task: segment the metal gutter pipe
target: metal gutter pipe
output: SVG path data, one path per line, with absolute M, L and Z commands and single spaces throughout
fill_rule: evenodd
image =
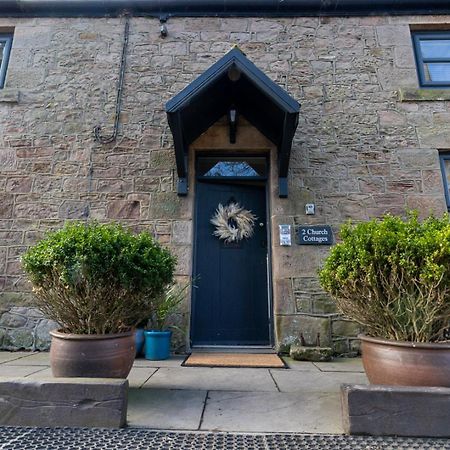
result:
M 202 17 L 206 16 L 227 17 L 255 17 L 334 16 L 347 16 L 423 14 L 427 15 L 450 14 L 450 0 L 0 0 L 0 17 L 101 17 L 106 16 L 113 17 L 127 13 L 134 16 L 150 16 L 164 18 L 175 16 L 180 17 Z

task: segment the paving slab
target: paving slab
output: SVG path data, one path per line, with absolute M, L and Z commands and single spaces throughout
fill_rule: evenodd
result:
M 325 362 L 323 363 L 317 362 L 313 364 L 321 371 L 326 372 L 364 372 L 364 370 L 361 358 L 338 358 L 330 362 Z
M 130 387 L 135 387 L 139 388 L 150 378 L 157 369 L 155 368 L 137 368 L 133 367 L 130 372 L 129 376 L 127 378 L 129 382 Z M 38 371 L 27 376 L 28 379 L 32 379 L 39 380 L 52 378 L 53 376 L 50 366 Z M 36 369 L 42 369 L 42 367 L 35 366 Z
M 53 375 L 52 371 L 50 367 L 34 366 L 35 369 L 39 370 L 30 374 L 31 375 L 26 375 L 26 378 L 38 380 L 48 379 L 53 377 Z
M 0 364 L 11 361 L 20 359 L 21 358 L 35 354 L 33 351 L 33 353 L 27 352 L 13 352 L 1 351 L 0 354 Z
M 50 366 L 50 356 L 48 352 L 38 352 L 36 353 L 30 353 L 19 358 L 4 363 L 5 365 L 22 366 Z
M 0 365 L 0 377 L 26 377 L 29 375 L 45 370 L 45 367 L 41 366 L 12 366 Z
M 250 432 L 278 432 L 339 433 L 343 432 L 341 421 L 339 393 L 273 393 L 225 392 L 209 391 L 201 428 L 203 430 L 212 430 Z
M 171 355 L 169 359 L 156 361 L 151 361 L 141 357 L 135 359 L 134 363 L 134 367 L 151 367 L 155 368 L 164 367 L 181 367 L 182 362 L 186 359 L 186 355 Z
M 139 388 L 143 386 L 143 384 L 158 370 L 155 368 L 149 368 L 133 367 L 130 372 L 127 378 L 129 382 L 130 387 L 134 387 Z
M 182 368 L 161 368 L 144 384 L 143 388 L 177 389 L 200 390 L 213 390 L 254 391 L 277 391 L 276 386 L 270 374 L 268 369 L 216 368 L 180 367 Z
M 207 392 L 196 390 L 173 390 L 151 389 L 143 389 L 129 388 L 128 425 L 133 427 L 144 427 L 156 429 L 165 429 L 196 430 L 199 428 Z
M 321 370 L 311 362 L 305 361 L 296 361 L 289 357 L 283 357 L 283 359 L 286 363 L 288 366 L 290 370 L 303 371 L 310 371 L 317 372 Z
M 301 392 L 328 393 L 332 392 L 336 393 L 340 392 L 340 385 L 344 383 L 351 384 L 367 384 L 368 381 L 364 373 L 342 372 L 321 372 L 297 371 L 270 369 L 272 375 L 278 387 L 281 392 Z

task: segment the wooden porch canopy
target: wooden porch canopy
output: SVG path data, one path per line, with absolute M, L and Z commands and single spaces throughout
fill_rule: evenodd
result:
M 288 191 L 287 178 L 292 141 L 297 127 L 300 104 L 278 85 L 270 79 L 249 60 L 241 50 L 235 47 L 179 93 L 166 103 L 166 109 L 169 125 L 173 134 L 178 178 L 178 195 L 187 195 L 188 155 L 188 147 L 193 141 L 233 108 L 244 117 L 264 135 L 278 147 L 279 197 L 287 197 Z

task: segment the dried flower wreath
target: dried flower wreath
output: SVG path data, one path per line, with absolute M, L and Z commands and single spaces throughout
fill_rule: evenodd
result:
M 239 204 L 234 202 L 224 206 L 220 203 L 210 222 L 217 227 L 213 234 L 227 243 L 237 242 L 245 238 L 250 238 L 253 234 L 255 221 L 257 218 L 252 212 L 243 208 Z

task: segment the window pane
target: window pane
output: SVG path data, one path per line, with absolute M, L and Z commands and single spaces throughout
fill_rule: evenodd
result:
M 444 39 L 440 40 L 436 39 L 437 40 L 420 40 L 420 47 L 423 58 L 450 58 L 450 40 L 446 40 Z
M 199 159 L 199 175 L 209 177 L 262 177 L 266 176 L 266 162 L 265 158 L 251 158 L 253 157 L 245 158 L 246 157 L 240 158 L 236 157 L 228 160 L 222 160 L 215 158 L 203 158 Z
M 0 40 L 0 67 L 1 65 L 3 60 L 5 48 L 6 46 L 6 41 L 2 40 Z
M 446 178 L 447 186 L 450 187 L 450 159 L 444 159 L 443 161 L 444 163 L 445 173 L 442 175 Z
M 450 82 L 450 63 L 424 63 L 424 73 L 426 81 L 445 82 Z

